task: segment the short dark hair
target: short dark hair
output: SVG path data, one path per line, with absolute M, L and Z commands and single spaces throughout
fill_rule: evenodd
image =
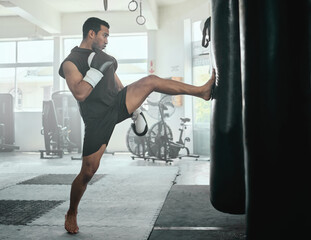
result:
M 110 28 L 109 24 L 105 21 L 95 17 L 90 17 L 92 18 L 89 18 L 84 22 L 82 30 L 83 30 L 83 38 L 84 40 L 87 36 L 89 31 L 92 30 L 97 34 L 100 30 L 102 25 L 106 26 L 108 29 Z

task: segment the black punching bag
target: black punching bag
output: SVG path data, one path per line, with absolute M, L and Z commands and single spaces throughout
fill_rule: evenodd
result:
M 214 63 L 216 70 L 216 84 L 214 90 L 212 104 L 211 133 L 211 144 L 210 187 L 210 199 L 212 204 L 217 210 L 228 213 L 237 214 L 241 214 L 245 212 L 245 189 L 243 139 L 242 122 L 241 72 L 240 65 L 239 18 L 239 5 L 238 0 L 211 0 L 212 11 L 211 22 L 211 45 L 214 58 Z
M 311 144 L 310 140 L 311 122 L 311 106 L 310 99 L 311 95 L 310 80 L 310 51 L 311 43 L 310 32 L 311 0 L 292 1 L 280 0 L 240 0 L 241 59 L 243 99 L 243 118 L 245 150 L 247 200 L 246 198 L 247 240 L 266 240 L 303 239 L 310 238 L 311 220 L 311 170 L 310 166 L 311 158 Z

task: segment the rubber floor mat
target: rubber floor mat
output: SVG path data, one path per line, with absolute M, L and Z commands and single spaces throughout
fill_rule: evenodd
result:
M 174 185 L 168 195 L 157 220 L 149 240 L 175 240 L 173 239 L 184 240 L 245 240 L 245 215 L 235 215 L 223 213 L 216 210 L 210 203 L 210 191 L 208 185 Z
M 0 200 L 0 224 L 5 225 L 26 225 L 30 223 L 41 216 L 59 205 L 65 201 L 45 201 L 41 200 L 37 201 L 15 200 Z
M 75 174 L 44 174 L 46 175 L 41 175 L 28 180 L 24 181 L 18 184 L 37 185 L 71 185 L 73 181 L 77 175 Z M 106 174 L 95 174 L 89 183 L 89 185 L 91 185 L 96 182 L 103 178 Z

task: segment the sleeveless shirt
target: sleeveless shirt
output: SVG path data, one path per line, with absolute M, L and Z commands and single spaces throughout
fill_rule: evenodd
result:
M 114 74 L 116 70 L 118 65 L 116 59 L 108 54 L 104 53 L 107 57 L 107 59 L 115 63 L 105 71 L 104 76 L 99 82 L 93 89 L 89 96 L 82 102 L 78 101 L 80 112 L 84 122 L 91 119 L 101 118 L 106 111 L 113 103 L 118 92 L 118 88 L 116 84 Z M 65 78 L 63 70 L 63 63 L 67 61 L 72 62 L 76 66 L 83 77 L 85 76 L 90 67 L 88 65 L 88 58 L 92 51 L 84 48 L 74 47 L 71 52 L 67 57 L 62 63 L 59 70 L 59 75 L 64 78 Z

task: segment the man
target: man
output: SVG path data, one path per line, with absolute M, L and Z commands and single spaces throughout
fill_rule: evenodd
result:
M 61 65 L 58 73 L 65 79 L 69 88 L 79 104 L 81 115 L 85 124 L 85 132 L 82 157 L 83 157 L 81 170 L 73 182 L 71 189 L 69 209 L 65 217 L 65 229 L 70 233 L 77 233 L 79 229 L 77 223 L 77 215 L 78 205 L 86 189 L 87 185 L 99 167 L 100 160 L 107 146 L 115 125 L 120 122 L 132 116 L 133 112 L 138 109 L 150 93 L 154 91 L 171 95 L 186 94 L 209 100 L 211 96 L 211 89 L 215 79 L 215 75 L 214 70 L 211 78 L 205 85 L 198 87 L 171 80 L 163 79 L 154 75 L 145 77 L 133 83 L 126 87 L 123 86 L 119 78 L 115 72 L 117 68 L 117 61 L 112 57 L 102 51 L 108 43 L 109 29 L 110 27 L 108 23 L 98 18 L 88 18 L 83 25 L 83 39 L 79 47 L 75 47 Z

